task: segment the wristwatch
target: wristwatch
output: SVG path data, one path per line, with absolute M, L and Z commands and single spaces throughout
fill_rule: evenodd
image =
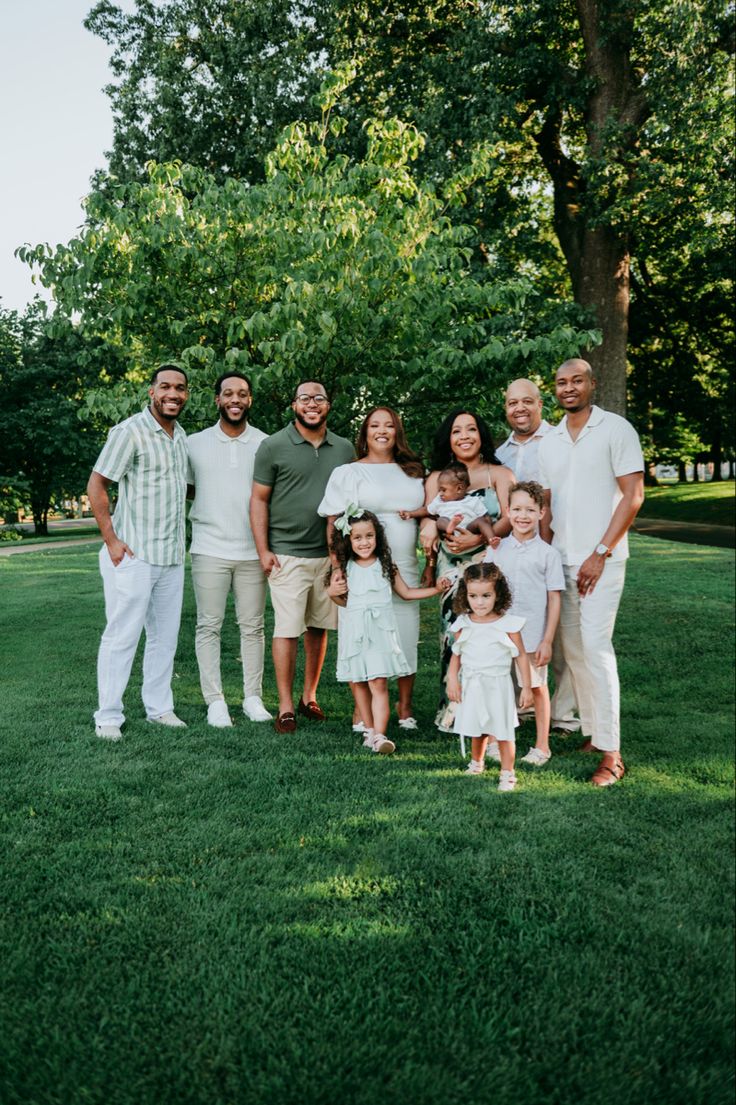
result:
M 610 557 L 611 553 L 611 549 L 603 543 L 599 543 L 595 549 L 595 553 L 600 556 L 605 558 Z

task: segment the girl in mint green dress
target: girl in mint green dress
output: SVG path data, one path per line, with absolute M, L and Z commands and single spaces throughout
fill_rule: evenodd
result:
M 408 674 L 410 669 L 400 643 L 392 601 L 393 591 L 403 600 L 418 600 L 438 595 L 446 584 L 424 588 L 408 587 L 393 562 L 383 527 L 375 515 L 350 505 L 335 522 L 335 530 L 331 548 L 339 566 L 330 570 L 327 594 L 345 609 L 339 623 L 337 681 L 350 683 L 365 730 L 363 746 L 383 754 L 394 752 L 395 744 L 384 736 L 390 715 L 388 679 Z

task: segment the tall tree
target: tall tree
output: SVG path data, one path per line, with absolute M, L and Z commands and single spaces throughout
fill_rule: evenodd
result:
M 37 300 L 21 316 L 16 312 L 0 311 L 0 469 L 3 485 L 16 489 L 23 501 L 30 504 L 37 534 L 46 534 L 49 511 L 53 503 L 64 495 L 78 495 L 84 487 L 101 440 L 97 427 L 88 420 L 84 425 L 79 418 L 86 389 L 104 378 L 112 381 L 122 368 L 114 352 L 99 341 L 86 341 L 75 328 L 59 320 L 54 338 L 46 332 L 44 309 Z
M 111 100 L 114 120 L 113 146 L 109 156 L 109 171 L 122 181 L 145 179 L 144 164 L 150 160 L 165 162 L 177 159 L 204 168 L 219 180 L 234 176 L 254 181 L 262 179 L 265 159 L 283 126 L 311 114 L 310 99 L 319 89 L 318 61 L 324 61 L 331 23 L 328 0 L 164 0 L 137 0 L 131 12 L 108 0 L 98 0 L 84 25 L 112 47 L 111 66 L 113 78 L 106 90 Z
M 553 224 L 576 300 L 592 314 L 604 337 L 601 346 L 590 355 L 599 377 L 599 399 L 608 409 L 624 411 L 626 396 L 626 361 L 632 262 L 649 263 L 661 249 L 656 227 L 675 210 L 680 219 L 692 204 L 719 222 L 734 200 L 730 85 L 733 51 L 733 6 L 726 0 L 531 0 L 527 3 L 420 0 L 410 8 L 396 0 L 337 2 L 340 9 L 338 48 L 361 58 L 361 84 L 355 100 L 381 104 L 410 118 L 429 133 L 435 173 L 463 156 L 468 145 L 486 138 L 517 199 L 551 187 Z M 483 206 L 486 234 L 500 229 L 493 207 Z M 492 242 L 495 253 L 505 254 L 509 236 L 503 233 Z M 726 191 L 717 183 L 728 178 Z
M 266 181 L 255 186 L 231 179 L 221 183 L 200 169 L 178 165 L 150 166 L 148 181 L 102 190 L 89 200 L 85 231 L 65 247 L 21 251 L 25 258 L 40 265 L 43 282 L 54 289 L 59 326 L 78 316 L 82 334 L 116 343 L 131 366 L 124 387 L 97 392 L 88 402 L 113 418 L 130 412 L 140 400 L 140 390 L 150 365 L 175 354 L 192 369 L 195 386 L 187 417 L 211 417 L 208 385 L 225 366 L 242 367 L 252 376 L 264 427 L 277 428 L 295 381 L 316 370 L 336 395 L 334 419 L 344 429 L 372 403 L 391 401 L 402 409 L 421 438 L 446 406 L 448 393 L 475 399 L 491 413 L 509 376 L 536 370 L 596 339 L 578 326 L 570 304 L 541 301 L 529 279 L 497 280 L 489 267 L 474 275 L 470 266 L 472 229 L 447 218 L 447 201 L 418 179 L 411 166 L 425 142 L 416 129 L 394 118 L 366 123 L 366 157 L 352 160 L 337 150 L 346 125 L 332 114 L 350 74 L 336 73 L 325 84 L 320 122 L 292 124 L 267 160 Z M 460 184 L 449 182 L 450 198 Z

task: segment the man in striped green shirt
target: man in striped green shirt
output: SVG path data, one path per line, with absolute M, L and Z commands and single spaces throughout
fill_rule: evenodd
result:
M 148 720 L 169 726 L 184 726 L 174 712 L 171 684 L 181 613 L 184 571 L 187 458 L 186 434 L 176 422 L 188 398 L 187 374 L 177 365 L 165 364 L 155 370 L 149 384 L 150 406 L 114 427 L 95 465 L 86 489 L 105 544 L 99 552 L 107 623 L 102 636 L 98 658 L 98 709 L 95 714 L 96 736 L 119 741 L 124 717 L 122 702 L 142 629 L 146 630 L 142 694 Z M 114 514 L 110 514 L 108 488 L 115 482 L 118 486 L 118 499 Z

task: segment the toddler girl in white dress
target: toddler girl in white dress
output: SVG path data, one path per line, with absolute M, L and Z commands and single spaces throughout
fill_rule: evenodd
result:
M 471 736 L 471 760 L 466 772 L 473 775 L 483 773 L 489 739 L 497 743 L 501 766 L 498 788 L 501 792 L 515 789 L 515 729 L 518 723 L 511 672 L 512 661 L 516 656 L 523 681 L 519 704 L 524 709 L 532 704 L 531 672 L 521 636 L 525 619 L 506 613 L 511 605 L 511 593 L 507 581 L 496 564 L 470 564 L 459 583 L 453 606 L 454 613 L 460 615 L 450 628 L 455 636 L 448 675 L 447 687 L 450 700 L 459 703 L 454 722 L 454 731 L 462 737 Z

